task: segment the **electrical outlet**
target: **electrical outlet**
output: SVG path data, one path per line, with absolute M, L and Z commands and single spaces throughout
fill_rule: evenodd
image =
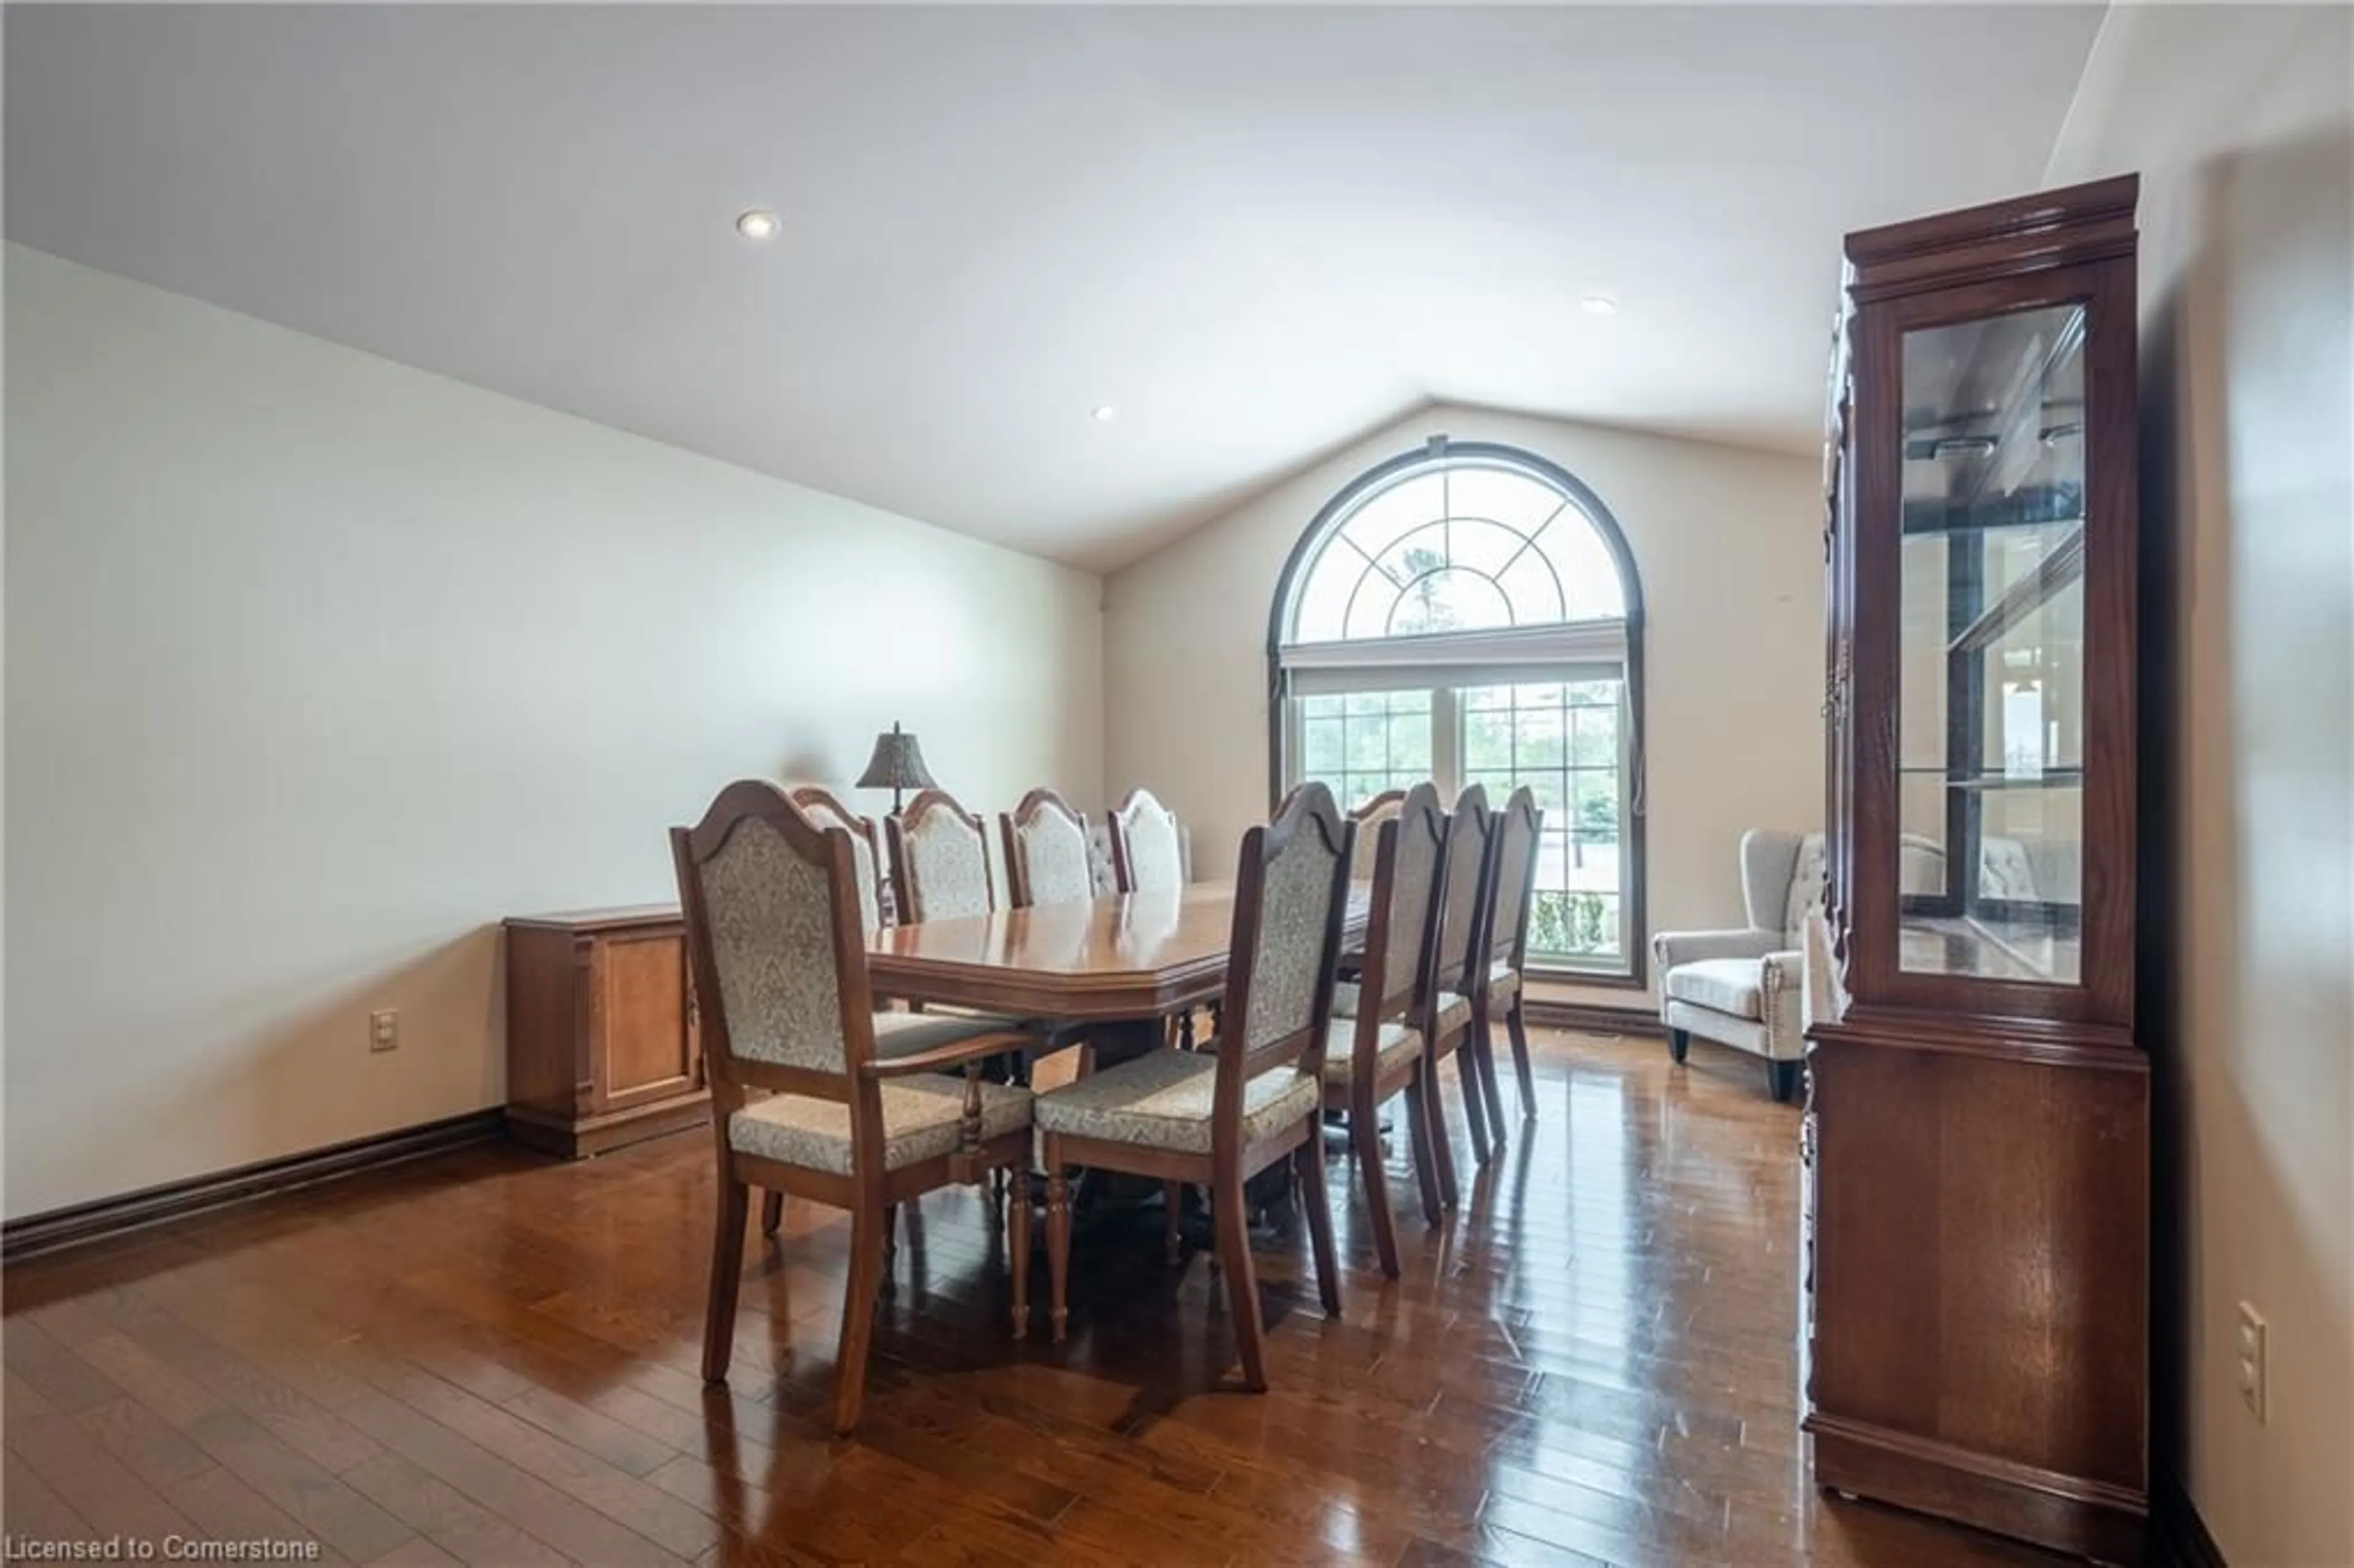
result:
M 369 1040 L 371 1052 L 388 1052 L 397 1049 L 398 1044 L 398 1022 L 397 1010 L 384 1010 L 371 1012 L 369 1016 L 370 1033 Z
M 2242 1399 L 2260 1424 L 2267 1421 L 2268 1357 L 2268 1333 L 2266 1322 L 2249 1303 L 2243 1302 L 2238 1305 L 2237 1346 L 2237 1376 Z

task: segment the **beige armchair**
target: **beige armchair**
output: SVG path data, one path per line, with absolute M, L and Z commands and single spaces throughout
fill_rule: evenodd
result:
M 1804 1046 L 1802 1001 L 1804 928 L 1807 917 L 1822 904 L 1825 871 L 1824 836 L 1755 829 L 1741 842 L 1743 888 L 1748 927 L 1739 930 L 1656 934 L 1653 948 L 1671 1054 L 1681 1063 L 1692 1033 L 1765 1057 L 1775 1098 L 1787 1102 L 1797 1091 Z

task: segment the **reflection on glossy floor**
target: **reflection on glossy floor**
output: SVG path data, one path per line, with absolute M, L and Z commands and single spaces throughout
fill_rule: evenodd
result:
M 1702 1046 L 1679 1069 L 1658 1041 L 1539 1035 L 1540 1108 L 1440 1233 L 1421 1224 L 1403 1157 L 1394 1163 L 1406 1277 L 1384 1289 L 1360 1213 L 1341 1216 L 1346 1318 L 1325 1321 L 1303 1277 L 1304 1238 L 1266 1251 L 1272 1393 L 1214 1393 L 1232 1357 L 1208 1260 L 1167 1267 L 1154 1212 L 1113 1215 L 1079 1235 L 1068 1353 L 1005 1337 L 999 1246 L 966 1192 L 928 1199 L 903 1239 L 861 1433 L 842 1445 L 822 1432 L 847 1224 L 834 1213 L 792 1205 L 782 1248 L 749 1253 L 732 1395 L 706 1401 L 695 1373 L 712 1173 L 708 1144 L 692 1134 L 569 1166 L 493 1146 L 10 1270 L 5 1280 L 5 1525 L 10 1534 L 317 1538 L 330 1563 L 1925 1563 L 2044 1561 L 2022 1549 L 1870 1507 L 1827 1504 L 1809 1485 L 1795 1423 L 1797 1112 L 1770 1103 L 1755 1062 Z

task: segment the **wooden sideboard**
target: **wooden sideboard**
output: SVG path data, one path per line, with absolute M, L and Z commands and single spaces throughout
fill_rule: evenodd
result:
M 515 1139 L 572 1159 L 704 1123 L 711 1095 L 705 1080 L 682 919 L 675 906 L 642 906 L 506 919 L 507 1124 Z

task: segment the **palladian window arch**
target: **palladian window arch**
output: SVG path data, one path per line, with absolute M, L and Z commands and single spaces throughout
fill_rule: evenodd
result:
M 1347 806 L 1430 778 L 1447 794 L 1479 782 L 1494 802 L 1527 784 L 1545 814 L 1531 929 L 1531 962 L 1585 976 L 1640 980 L 1642 934 L 1641 590 L 1633 558 L 1616 520 L 1595 492 L 1557 465 L 1519 448 L 1437 438 L 1359 476 L 1325 504 L 1295 548 L 1278 586 L 1269 637 L 1273 784 L 1278 793 L 1306 779 L 1322 779 Z

